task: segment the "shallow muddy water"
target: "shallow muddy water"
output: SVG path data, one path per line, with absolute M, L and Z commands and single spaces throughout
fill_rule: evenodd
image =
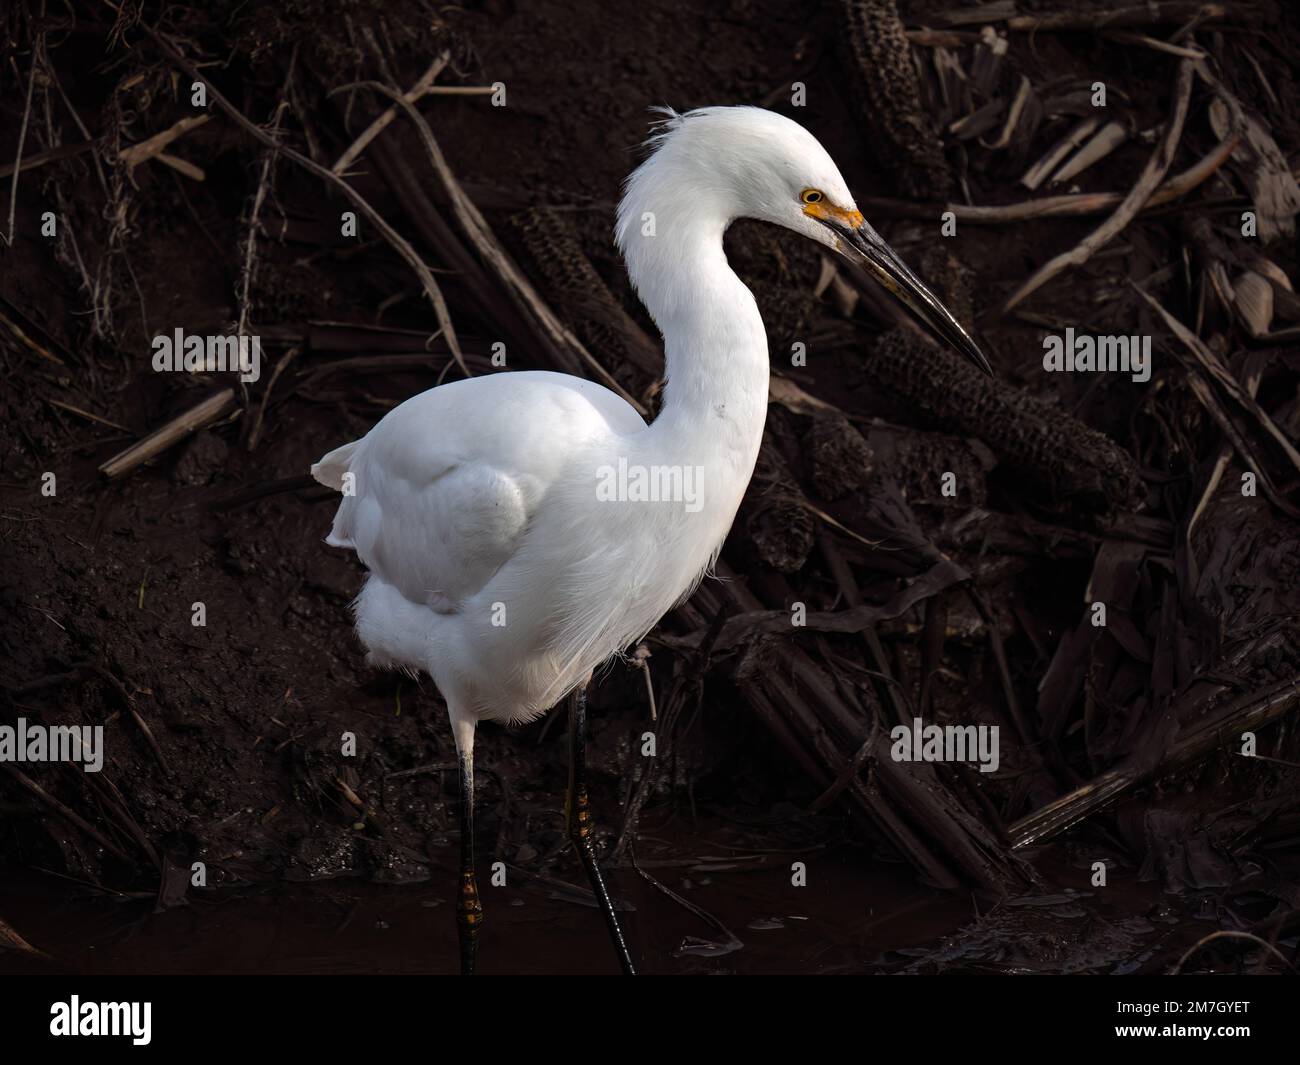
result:
M 731 850 L 715 836 L 675 841 L 691 848 L 642 858 L 643 868 L 667 887 L 720 922 L 744 945 L 726 950 L 727 936 L 626 867 L 609 878 L 637 964 L 643 973 L 828 974 L 915 972 L 1151 972 L 1214 928 L 1212 917 L 1130 874 L 1117 874 L 1104 892 L 1048 884 L 1042 892 L 1001 903 L 920 887 L 906 868 L 853 853 L 837 857 L 822 849 L 802 854 Z M 450 879 L 398 885 L 352 880 L 279 884 L 218 892 L 191 893 L 189 904 L 159 912 L 153 898 L 90 895 L 61 878 L 16 871 L 0 877 L 0 914 L 48 959 L 0 951 L 0 973 L 431 974 L 455 972 L 457 954 Z M 490 869 L 480 868 L 486 920 L 480 939 L 479 966 L 483 974 L 614 974 L 618 970 L 602 922 L 575 880 L 544 879 L 507 867 L 505 886 L 489 886 Z M 806 862 L 807 886 L 792 886 L 791 863 Z M 1049 860 L 1059 882 L 1074 880 L 1068 863 Z

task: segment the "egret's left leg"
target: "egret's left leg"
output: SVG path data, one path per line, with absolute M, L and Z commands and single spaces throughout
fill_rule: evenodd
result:
M 458 751 L 461 782 L 460 809 L 460 873 L 456 912 L 460 953 L 460 970 L 462 975 L 474 975 L 476 964 L 478 932 L 483 920 L 483 914 L 477 888 L 474 853 L 474 780 L 473 755 L 475 719 L 458 718 L 454 713 L 452 723 Z
M 585 685 L 576 689 L 571 696 L 569 710 L 569 735 L 570 767 L 565 809 L 566 830 L 583 863 L 598 904 L 604 916 L 624 975 L 635 975 L 635 970 L 621 928 L 597 862 L 592 839 L 592 820 L 586 785 L 586 700 Z

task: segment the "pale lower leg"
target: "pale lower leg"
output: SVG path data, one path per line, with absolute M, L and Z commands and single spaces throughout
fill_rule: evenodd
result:
M 460 802 L 460 874 L 456 909 L 460 954 L 460 970 L 462 975 L 473 975 L 475 970 L 478 932 L 483 920 L 483 914 L 477 888 L 474 852 L 474 779 L 473 754 L 474 722 L 453 721 L 453 729 L 456 734 L 459 759 L 461 791 Z

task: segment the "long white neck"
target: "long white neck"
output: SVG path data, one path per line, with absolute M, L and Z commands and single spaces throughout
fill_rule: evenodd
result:
M 653 236 L 639 229 L 625 236 L 622 242 L 630 276 L 664 337 L 667 379 L 662 410 L 644 437 L 653 461 L 704 467 L 707 508 L 728 527 L 751 476 L 761 441 L 767 406 L 769 364 L 766 334 L 754 297 L 729 266 L 721 243 L 728 220 L 724 211 L 704 200 L 683 203 L 669 191 L 643 187 L 636 203 L 625 203 L 623 215 L 632 226 L 645 227 L 644 216 L 653 215 Z

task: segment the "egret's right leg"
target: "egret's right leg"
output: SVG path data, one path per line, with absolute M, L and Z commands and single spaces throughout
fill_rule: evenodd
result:
M 460 808 L 460 876 L 456 912 L 460 953 L 460 970 L 462 975 L 473 975 L 475 970 L 478 932 L 483 920 L 482 908 L 477 891 L 474 851 L 474 782 L 473 759 L 475 720 L 452 714 L 452 726 L 458 752 L 461 783 Z
M 592 839 L 592 820 L 586 784 L 586 695 L 585 684 L 575 689 L 570 697 L 569 712 L 569 777 L 565 806 L 566 830 L 586 870 L 596 901 L 604 916 L 621 967 L 625 975 L 635 975 L 635 969 L 621 928 L 597 861 Z

